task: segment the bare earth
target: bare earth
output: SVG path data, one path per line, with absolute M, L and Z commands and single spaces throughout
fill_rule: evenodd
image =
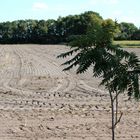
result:
M 92 78 L 92 70 L 89 70 L 86 74 L 76 75 L 74 70 L 66 72 L 62 72 L 63 67 L 59 65 L 65 60 L 59 59 L 55 59 L 57 55 L 67 50 L 66 46 L 48 45 L 1 45 L 0 48 L 0 140 L 111 140 L 111 115 L 110 100 L 107 92 L 102 87 L 98 87 L 99 79 Z M 122 119 L 116 130 L 116 134 L 117 140 L 140 140 L 140 103 L 133 101 L 127 101 L 127 97 L 123 95 L 120 98 L 120 110 L 124 112 Z M 132 49 L 140 56 L 140 49 Z

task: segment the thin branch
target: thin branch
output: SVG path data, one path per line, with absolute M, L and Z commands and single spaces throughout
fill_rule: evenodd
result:
M 116 123 L 115 121 L 114 128 L 116 127 L 116 126 L 121 120 L 123 113 L 122 111 L 119 118 L 117 121 Z
M 120 93 L 117 93 L 115 97 L 113 98 L 113 102 L 114 102 Z
M 129 70 L 128 73 L 135 73 L 140 74 L 140 70 L 138 69 L 134 69 L 136 70 Z

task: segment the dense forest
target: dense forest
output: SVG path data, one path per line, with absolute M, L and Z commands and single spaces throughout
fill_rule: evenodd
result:
M 0 43 L 3 44 L 31 43 L 44 44 L 53 44 L 66 42 L 71 38 L 78 35 L 82 35 L 86 34 L 88 28 L 95 25 L 92 23 L 95 23 L 98 17 L 99 18 L 103 19 L 102 18 L 98 13 L 90 11 L 77 15 L 71 15 L 64 17 L 60 17 L 56 20 L 51 19 L 47 20 L 19 20 L 11 22 L 6 22 L 0 23 Z M 118 24 L 118 32 L 115 37 L 115 40 L 140 40 L 140 29 L 138 29 L 133 23 L 129 23 L 123 22 Z

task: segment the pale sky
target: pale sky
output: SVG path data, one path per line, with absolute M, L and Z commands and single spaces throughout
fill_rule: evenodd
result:
M 10 21 L 24 19 L 39 19 L 37 20 L 44 19 L 44 20 L 51 19 L 56 19 L 60 16 L 64 16 L 78 14 L 83 13 L 86 11 L 91 11 L 98 12 L 104 19 L 108 18 L 117 19 L 118 22 L 123 22 L 121 21 L 134 23 L 137 27 L 140 27 L 140 0 L 1 0 L 0 9 L 0 22 L 6 21 Z

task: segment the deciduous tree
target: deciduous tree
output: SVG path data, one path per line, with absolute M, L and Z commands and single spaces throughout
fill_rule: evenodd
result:
M 69 44 L 71 50 L 63 53 L 58 56 L 64 58 L 70 55 L 76 54 L 74 56 L 74 57 L 62 64 L 68 66 L 63 70 L 69 70 L 75 66 L 79 67 L 77 69 L 77 74 L 86 72 L 86 70 L 90 67 L 94 68 L 93 69 L 93 76 L 98 77 L 102 77 L 103 79 L 101 83 L 101 84 L 105 86 L 109 93 L 110 97 L 111 104 L 112 120 L 112 140 L 115 140 L 115 129 L 116 125 L 120 122 L 122 116 L 122 112 L 118 118 L 118 97 L 122 92 L 127 91 L 130 98 L 133 94 L 137 99 L 140 98 L 139 87 L 139 82 L 138 78 L 139 70 L 139 60 L 137 56 L 133 53 L 130 53 L 120 48 L 120 46 L 114 46 L 113 43 L 113 39 L 116 29 L 116 23 L 111 20 L 112 19 L 105 20 L 99 19 L 101 18 L 96 18 L 93 23 L 94 26 L 91 26 L 86 35 L 82 35 L 77 37 L 72 41 Z M 116 111 L 115 109 L 116 106 Z

